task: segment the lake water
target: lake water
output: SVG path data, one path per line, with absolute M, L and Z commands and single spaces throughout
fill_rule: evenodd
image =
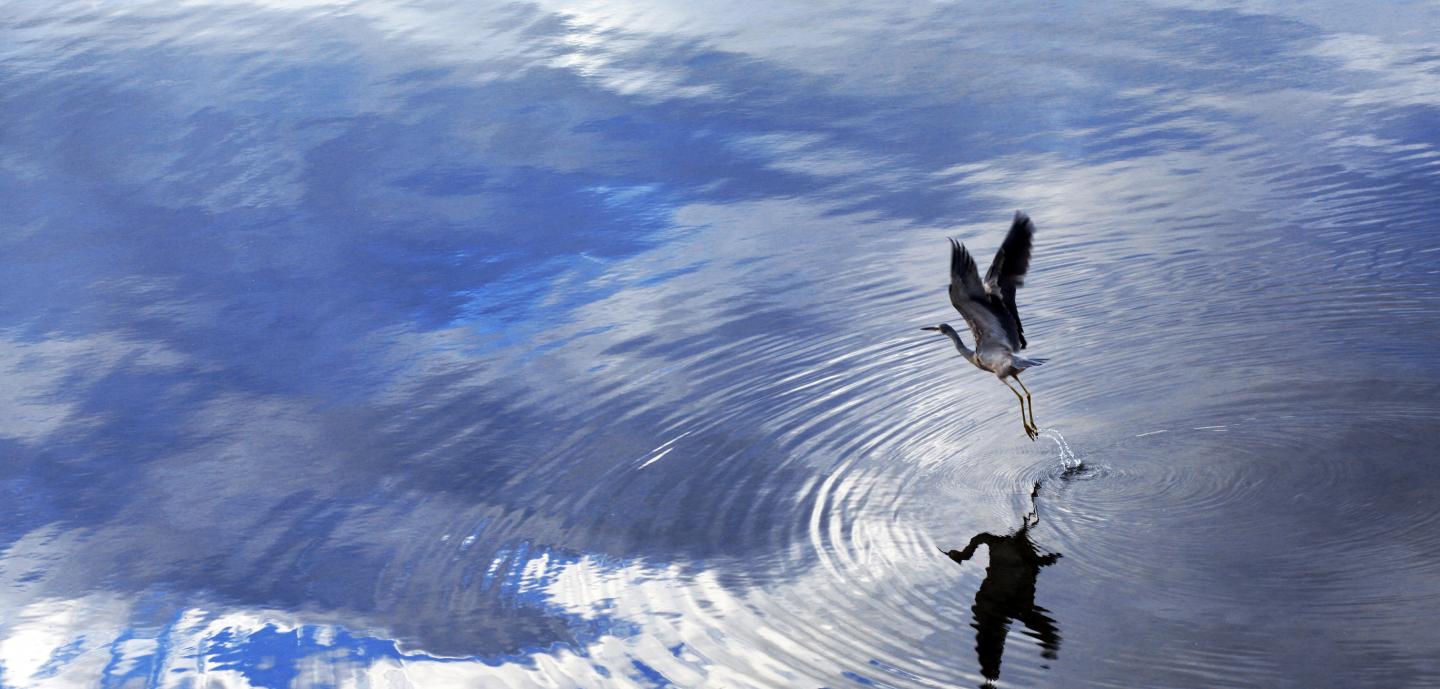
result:
M 1440 95 L 1440 9 L 1429 3 L 1128 2 L 1105 4 L 554 2 L 19 2 L 0 6 L 0 679 L 3 687 L 978 687 L 1264 687 L 1440 687 Z M 1026 375 L 1043 437 L 1026 439 L 1013 395 L 922 326 L 961 321 L 945 297 L 950 235 L 988 261 L 1018 207 L 1038 223 L 1030 281 L 1018 298 L 1032 354 L 1050 362 Z M 944 555 L 975 542 L 963 564 Z

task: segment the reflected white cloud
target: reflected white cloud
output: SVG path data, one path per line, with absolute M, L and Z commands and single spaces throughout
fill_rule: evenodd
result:
M 0 338 L 0 400 L 0 438 L 11 438 L 30 443 L 39 443 L 52 433 L 62 428 L 94 423 L 96 419 L 77 414 L 77 403 L 67 390 L 92 384 L 121 367 L 159 372 L 176 370 L 187 361 L 184 356 L 158 343 L 149 343 L 114 334 L 96 334 L 76 337 L 60 336 L 42 339 Z
M 1440 106 L 1440 74 L 1433 66 L 1434 57 L 1440 54 L 1440 43 L 1410 45 L 1393 43 L 1376 36 L 1360 34 L 1338 34 L 1328 36 L 1312 49 L 1311 54 L 1339 62 L 1342 69 L 1363 74 L 1364 80 L 1354 84 L 1353 91 L 1345 98 L 1349 104 L 1363 106 L 1382 105 L 1388 107 L 1415 106 Z
M 5 569 L 4 623 L 0 623 L 0 665 L 6 686 L 29 689 L 88 686 L 115 681 L 137 670 L 156 687 L 186 687 L 197 681 L 228 687 L 263 687 L 289 676 L 285 686 L 394 687 L 480 686 L 531 687 L 648 687 L 657 675 L 682 686 L 768 687 L 797 682 L 822 685 L 836 681 L 838 668 L 818 659 L 850 633 L 845 620 L 856 612 L 855 599 L 877 583 L 833 578 L 827 569 L 778 585 L 740 589 L 721 583 L 716 572 L 591 557 L 561 560 L 539 552 L 518 567 L 517 605 L 542 605 L 581 628 L 591 621 L 614 629 L 575 646 L 567 643 L 502 659 L 435 657 L 356 628 L 304 613 L 169 600 L 183 607 L 147 624 L 144 599 L 105 592 L 62 598 L 15 594 L 28 587 L 12 566 Z M 29 534 L 6 553 L 7 564 L 57 557 L 89 540 L 49 529 Z M 899 538 L 894 530 L 877 524 L 885 534 L 872 545 L 886 549 L 885 561 L 906 562 L 934 547 L 930 542 Z M 939 565 L 910 572 L 905 586 L 943 586 L 953 572 Z M 801 627 L 775 611 L 808 611 Z
M 1117 334 L 1143 323 L 1153 346 L 1191 344 L 1182 354 L 1126 362 L 1125 395 L 1160 397 L 1186 369 L 1188 395 L 1233 400 L 1258 376 L 1242 365 L 1278 310 L 1328 342 L 1309 259 L 1350 280 L 1378 274 L 1352 243 L 1262 261 L 1242 253 L 1223 274 L 1208 257 L 1353 224 L 1378 197 L 1402 211 L 1418 188 L 1394 177 L 1428 165 L 1435 151 L 1411 132 L 1371 129 L 1371 107 L 1434 105 L 1435 77 L 1416 65 L 1425 52 L 1358 35 L 1317 38 L 1291 26 L 1305 57 L 1383 81 L 1338 94 L 1268 74 L 1237 86 L 1192 53 L 1167 54 L 1165 40 L 1100 12 L 1056 35 L 1030 14 L 990 27 L 934 4 L 892 9 L 753 6 L 754 13 L 674 3 L 539 5 L 488 13 L 469 6 L 300 3 L 195 3 L 201 11 L 167 22 L 164 6 L 125 10 L 164 27 L 159 36 L 99 30 L 93 20 L 6 48 L 26 72 L 49 74 L 88 49 L 128 56 L 145 69 L 112 69 L 114 108 L 154 116 L 95 130 L 68 150 L 105 150 L 113 135 L 154 130 L 144 146 L 120 147 L 111 181 L 145 203 L 128 229 L 187 227 L 137 246 L 122 269 L 193 278 L 102 282 L 90 301 L 98 333 L 0 340 L 0 435 L 38 448 L 62 431 L 115 422 L 94 444 L 133 452 L 129 479 L 86 493 L 57 481 L 82 525 L 32 530 L 0 558 L 12 580 L 0 645 L 7 686 L 85 685 L 163 652 L 152 637 L 129 636 L 139 604 L 120 592 L 174 584 L 180 610 L 163 681 L 181 685 L 202 668 L 215 683 L 249 687 L 255 678 L 204 659 L 222 636 L 304 635 L 297 686 L 647 686 L 643 666 L 681 685 L 774 686 L 836 682 L 835 658 L 885 659 L 895 638 L 911 644 L 895 663 L 952 680 L 965 674 L 938 661 L 969 645 L 964 625 L 922 614 L 864 610 L 865 601 L 922 601 L 956 574 L 934 561 L 929 533 L 953 537 L 1014 516 L 984 506 L 1043 459 L 1010 450 L 977 463 L 973 451 L 1011 400 L 960 370 L 914 327 L 954 316 L 943 298 L 945 234 L 988 247 L 1012 208 L 1030 209 L 1042 226 L 1042 261 L 1024 306 L 1038 346 L 1067 352 L 1043 374 L 1044 403 L 1086 429 L 1117 423 L 1091 402 L 1118 399 Z M 42 150 L 3 154 L 6 173 L 87 199 L 59 159 Z M 266 235 L 270 215 L 212 229 L 206 217 L 147 214 L 194 207 L 210 213 L 304 208 L 289 232 Z M 210 388 L 148 425 L 113 418 L 159 399 L 140 384 L 180 372 L 157 389 Z M 1202 310 L 1225 279 L 1265 288 L 1273 301 L 1221 319 Z M 415 654 L 359 661 L 347 654 L 353 630 L 405 639 Z M 426 641 L 447 649 L 523 649 L 496 662 L 424 657 Z M 1219 21 L 1197 18 L 1196 54 L 1221 59 Z M 550 625 L 613 625 L 568 647 Z M 518 608 L 487 580 L 514 581 L 506 596 L 533 596 L 534 617 L 503 617 Z M 131 397 L 108 399 L 95 382 L 123 367 Z M 195 62 L 156 65 L 150 43 L 180 46 Z M 130 109 L 124 94 L 159 75 L 152 105 Z M 936 482 L 951 506 L 918 485 L 957 464 L 973 473 Z M 151 265 L 175 237 L 206 237 Z M 427 102 L 426 69 L 446 73 Z M 484 272 L 520 256 L 518 275 Z M 1043 40 L 1014 42 L 1017 27 Z M 217 20 L 222 5 L 245 21 Z

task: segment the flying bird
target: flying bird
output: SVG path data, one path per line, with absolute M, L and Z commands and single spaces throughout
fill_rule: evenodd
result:
M 1027 358 L 1018 354 L 1027 344 L 1015 300 L 1016 289 L 1022 286 L 1029 267 L 1034 225 L 1025 213 L 1017 211 L 1010 229 L 982 282 L 974 259 L 964 245 L 951 238 L 951 279 L 948 290 L 951 303 L 965 320 L 976 343 L 973 351 L 964 344 L 956 331 L 947 323 L 921 329 L 940 332 L 950 338 L 961 355 L 972 364 L 997 376 L 1019 399 L 1025 432 L 1033 441 L 1038 435 L 1030 393 L 1018 376 L 1022 372 L 1047 360 Z M 1012 378 L 1024 393 L 1009 384 Z

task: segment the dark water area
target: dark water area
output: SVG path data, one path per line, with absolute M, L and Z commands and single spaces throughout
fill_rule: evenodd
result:
M 298 2 L 0 4 L 0 687 L 975 687 L 1440 687 L 1440 349 L 1440 11 L 1432 4 L 1205 2 L 919 4 Z M 989 260 L 1016 208 L 1038 224 L 1028 284 L 1018 296 L 1032 355 L 1050 360 L 1026 375 L 1042 436 L 1027 440 L 1012 395 L 922 326 L 961 321 L 945 298 L 950 235 Z

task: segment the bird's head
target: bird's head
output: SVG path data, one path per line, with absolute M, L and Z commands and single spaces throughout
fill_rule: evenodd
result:
M 953 549 L 948 551 L 940 549 L 941 552 L 946 555 L 955 562 L 959 564 L 964 564 L 969 558 L 969 556 L 964 554 L 962 551 Z
M 943 323 L 937 326 L 932 326 L 922 327 L 921 329 L 925 331 L 930 331 L 939 332 L 948 336 L 956 332 L 954 330 L 948 323 Z

